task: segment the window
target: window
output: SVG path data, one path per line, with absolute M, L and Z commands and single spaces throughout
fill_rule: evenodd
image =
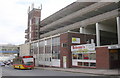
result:
M 90 53 L 90 60 L 95 60 L 96 58 L 96 54 L 94 53 Z
M 7 51 L 7 49 L 2 49 L 2 51 Z
M 30 18 L 29 23 L 31 27 L 32 24 L 32 20 Z
M 73 54 L 73 59 L 77 59 L 77 54 Z
M 22 58 L 16 58 L 18 59 L 13 59 L 13 64 L 22 64 L 23 63 Z
M 34 43 L 33 47 L 34 45 L 34 49 L 33 52 L 34 50 L 34 54 L 38 54 L 38 43 Z
M 82 59 L 82 54 L 78 54 L 78 59 Z
M 58 54 L 57 53 L 53 53 L 52 58 L 53 59 L 58 59 Z
M 38 43 L 36 42 L 37 43 L 32 43 L 30 46 L 30 52 L 31 56 L 33 54 L 38 54 Z
M 96 65 L 96 63 L 90 63 L 91 68 L 92 67 L 95 67 Z
M 39 54 L 43 54 L 44 52 L 44 44 L 45 46 L 44 41 L 40 41 L 39 44 Z
M 39 25 L 39 21 L 40 21 L 39 17 L 36 17 L 35 20 L 35 24 L 38 25 Z
M 51 39 L 48 39 L 44 42 L 46 42 L 45 49 L 45 53 L 51 53 Z
M 91 52 L 87 53 L 84 52 L 80 53 L 73 53 L 72 56 L 73 61 L 72 59 L 73 63 L 72 61 L 73 65 L 87 67 L 95 67 L 96 65 L 96 60 L 95 62 L 96 58 L 96 53 L 92 52 L 91 54 Z
M 67 47 L 67 44 L 66 43 L 62 43 L 62 47 Z
M 88 62 L 84 62 L 84 66 L 89 66 L 89 63 Z
M 82 66 L 83 65 L 82 62 L 78 62 L 78 66 Z
M 83 54 L 83 59 L 88 60 L 89 59 L 89 55 L 87 54 Z
M 56 38 L 52 38 L 52 59 L 60 59 L 60 37 L 54 37 Z

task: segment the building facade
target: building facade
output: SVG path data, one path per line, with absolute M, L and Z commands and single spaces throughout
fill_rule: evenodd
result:
M 33 55 L 36 59 L 36 65 L 45 66 L 62 67 L 66 68 L 67 67 L 79 67 L 98 68 L 102 68 L 106 69 L 115 68 L 119 68 L 120 60 L 120 15 L 119 11 L 120 7 L 119 6 L 119 2 L 76 2 L 78 1 L 74 2 L 62 9 L 57 12 L 46 18 L 40 22 L 40 31 L 38 32 L 42 33 L 39 35 L 40 39 L 30 42 L 30 55 Z M 92 49 L 89 48 L 93 47 L 92 48 Z
M 30 44 L 28 43 L 23 44 L 19 45 L 20 49 L 19 55 L 22 56 L 29 56 L 30 54 Z
M 33 7 L 35 6 L 33 4 L 31 11 L 29 6 L 28 13 L 28 25 L 26 31 L 25 29 L 26 36 L 25 34 L 26 42 L 25 40 L 26 43 L 29 42 L 36 40 L 40 39 L 39 38 L 39 31 L 40 27 L 39 29 L 40 25 L 41 13 L 41 9 L 37 9 Z
M 19 46 L 10 44 L 1 44 L 0 47 L 0 61 L 5 61 L 10 60 L 16 56 L 18 53 L 19 55 Z

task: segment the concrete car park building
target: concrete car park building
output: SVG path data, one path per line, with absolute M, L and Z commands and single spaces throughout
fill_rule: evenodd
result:
M 42 20 L 38 26 L 39 30 L 39 36 L 37 40 L 26 42 L 30 44 L 30 55 L 33 55 L 36 59 L 36 65 L 43 66 L 63 67 L 65 68 L 68 67 L 78 67 L 97 68 L 109 69 L 112 68 L 119 68 L 120 66 L 120 27 L 119 2 L 78 2 L 76 1 L 65 7 L 57 12 Z

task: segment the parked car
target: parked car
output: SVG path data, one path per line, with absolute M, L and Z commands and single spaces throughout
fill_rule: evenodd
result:
M 2 62 L 0 62 L 0 66 L 4 66 L 6 65 Z

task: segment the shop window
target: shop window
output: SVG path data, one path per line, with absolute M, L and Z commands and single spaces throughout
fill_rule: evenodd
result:
M 78 62 L 78 66 L 82 66 L 82 62 Z
M 92 67 L 95 67 L 96 65 L 96 63 L 90 63 L 91 68 Z
M 82 59 L 82 54 L 78 54 L 78 59 Z
M 77 54 L 73 54 L 73 59 L 77 59 Z
M 84 62 L 84 66 L 89 66 L 89 63 L 88 62 Z
M 95 60 L 96 58 L 96 54 L 94 53 L 90 53 L 90 60 Z
M 88 51 L 87 49 L 81 50 L 82 49 L 74 51 L 72 53 L 72 62 L 73 60 L 72 65 L 75 66 L 88 67 L 96 67 L 96 52 L 93 48 L 93 46 L 89 45 L 85 46 L 90 49 Z M 76 63 L 77 63 L 77 64 L 76 65 Z
M 58 59 L 58 54 L 54 54 L 56 53 L 52 54 L 52 59 Z
M 83 58 L 84 60 L 88 60 L 89 59 L 89 55 L 87 54 L 83 54 Z

